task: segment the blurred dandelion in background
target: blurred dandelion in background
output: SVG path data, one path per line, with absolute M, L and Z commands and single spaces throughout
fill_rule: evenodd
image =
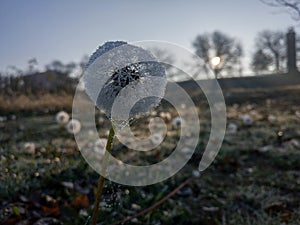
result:
M 184 124 L 184 120 L 180 117 L 175 117 L 172 121 L 172 126 L 174 129 L 178 129 L 179 128 Z
M 153 144 L 158 145 L 163 142 L 164 136 L 163 135 L 159 133 L 156 133 L 151 136 L 151 140 Z
M 36 148 L 35 143 L 31 142 L 27 142 L 25 143 L 24 144 L 24 149 L 26 153 L 31 154 L 35 154 Z
M 232 122 L 228 124 L 227 128 L 227 132 L 230 134 L 235 134 L 237 131 L 238 127 L 234 122 L 233 124 Z
M 162 112 L 158 115 L 166 121 L 166 122 L 171 121 L 172 117 L 172 115 L 168 112 Z
M 72 119 L 67 123 L 66 127 L 67 131 L 71 134 L 76 134 L 80 132 L 81 128 L 81 123 L 76 119 Z
M 277 119 L 274 115 L 270 114 L 269 114 L 267 119 L 268 119 L 269 122 L 272 123 L 276 122 Z
M 241 120 L 242 118 L 243 125 L 248 126 L 254 125 L 253 124 L 253 120 L 250 116 L 249 114 L 244 114 L 242 115 L 241 116 Z
M 57 113 L 55 118 L 56 118 L 57 123 L 60 125 L 66 125 L 68 122 L 70 118 L 68 113 L 64 111 L 61 111 Z

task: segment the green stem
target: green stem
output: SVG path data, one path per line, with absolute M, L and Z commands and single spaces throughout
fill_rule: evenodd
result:
M 105 179 L 103 175 L 106 174 L 108 159 L 109 153 L 111 149 L 114 136 L 114 130 L 111 126 L 107 142 L 105 154 L 103 160 L 102 172 L 99 179 L 97 188 L 97 192 L 94 205 L 92 217 L 92 225 L 96 225 L 99 213 L 99 206 L 101 199 L 104 183 Z

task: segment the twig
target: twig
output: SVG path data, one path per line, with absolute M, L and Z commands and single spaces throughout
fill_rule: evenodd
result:
M 190 179 L 187 179 L 171 192 L 166 196 L 157 202 L 155 203 L 151 206 L 140 212 L 135 215 L 128 217 L 122 220 L 116 222 L 111 225 L 117 225 L 122 224 L 140 216 L 141 216 L 151 211 L 163 203 L 178 192 L 179 190 L 189 183 Z

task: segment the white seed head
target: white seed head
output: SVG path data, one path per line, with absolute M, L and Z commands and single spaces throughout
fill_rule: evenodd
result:
M 236 133 L 238 128 L 236 124 L 234 123 L 229 123 L 227 129 L 228 133 L 233 134 L 235 134 Z
M 247 126 L 251 126 L 253 123 L 253 121 L 249 114 L 243 114 L 241 117 L 242 120 L 244 125 Z
M 59 125 L 64 125 L 68 123 L 70 116 L 69 118 L 69 114 L 64 111 L 61 111 L 57 113 L 56 116 L 56 120 Z
M 152 135 L 151 138 L 152 143 L 156 145 L 160 144 L 163 140 L 164 138 L 164 136 L 159 133 L 156 133 Z
M 24 145 L 24 151 L 25 149 L 26 153 L 31 154 L 35 154 L 35 150 L 36 148 L 35 143 L 31 142 L 26 142 Z
M 76 134 L 80 132 L 81 128 L 81 124 L 78 120 L 74 119 L 72 119 L 67 123 L 66 127 L 67 131 L 72 134 Z
M 274 115 L 270 114 L 269 116 L 268 114 L 268 120 L 271 124 L 272 123 L 276 122 L 277 119 L 276 118 Z
M 182 118 L 180 117 L 176 117 L 172 120 L 172 124 L 173 128 L 176 128 L 174 129 L 181 127 L 182 126 L 184 122 Z
M 122 41 L 116 41 L 114 42 L 107 42 L 98 48 L 95 53 L 91 56 L 86 66 L 86 70 L 84 74 L 83 78 L 87 93 L 92 100 L 99 109 L 103 110 L 108 118 L 111 118 L 112 114 L 112 108 L 116 98 L 121 98 L 123 101 L 118 101 L 117 114 L 122 115 L 119 117 L 123 118 L 124 108 L 134 105 L 130 110 L 130 118 L 132 118 L 138 114 L 148 112 L 159 104 L 164 94 L 166 83 L 165 69 L 162 64 L 157 62 L 153 55 L 149 52 L 141 48 Z M 153 78 L 161 78 L 160 82 L 155 82 Z M 160 97 L 155 97 L 150 94 L 154 92 Z M 138 96 L 142 98 L 136 102 Z M 114 110 L 114 117 L 116 113 Z

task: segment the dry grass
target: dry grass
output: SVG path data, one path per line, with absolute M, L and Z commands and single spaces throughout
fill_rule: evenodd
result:
M 50 110 L 50 111 L 63 108 L 68 109 L 72 107 L 73 96 L 70 94 L 53 94 L 48 93 L 36 96 L 31 95 L 7 96 L 0 96 L 0 111 L 8 112 L 17 111 L 24 111 L 45 110 Z

